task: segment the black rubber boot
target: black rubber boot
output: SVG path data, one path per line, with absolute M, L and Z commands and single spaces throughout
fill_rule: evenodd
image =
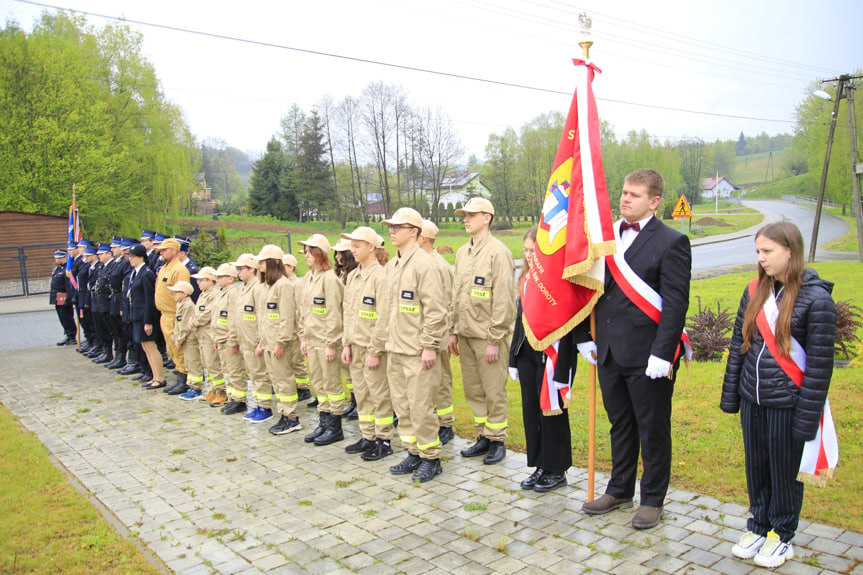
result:
M 176 383 L 174 385 L 167 389 L 166 393 L 169 395 L 179 395 L 184 393 L 188 390 L 187 381 L 187 374 L 183 373 L 178 374 Z
M 343 416 L 351 420 L 357 420 L 358 418 L 357 405 L 355 397 L 355 393 L 351 392 L 351 400 L 349 405 L 344 411 Z
M 111 369 L 119 369 L 125 367 L 126 363 L 126 348 L 121 349 L 116 345 L 115 353 L 113 361 L 105 365 L 106 368 Z

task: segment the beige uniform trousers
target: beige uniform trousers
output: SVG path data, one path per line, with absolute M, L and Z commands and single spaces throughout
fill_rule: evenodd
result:
M 164 311 L 160 318 L 160 327 L 164 336 L 169 356 L 174 361 L 177 370 L 181 373 L 186 373 L 185 361 L 184 356 L 184 352 L 182 348 L 178 348 L 172 337 L 174 330 L 176 316 L 174 314 L 168 315 Z
M 199 341 L 199 345 L 203 366 L 206 372 L 206 378 L 212 389 L 220 385 L 223 390 L 225 382 L 218 353 L 214 346 L 212 338 L 208 328 L 199 328 L 197 333 Z
M 507 417 L 508 413 L 506 387 L 508 376 L 508 350 L 501 346 L 497 363 L 490 364 L 485 361 L 485 353 L 488 342 L 482 339 L 459 337 L 459 346 L 463 385 L 466 399 L 474 415 L 474 422 L 477 435 L 486 437 L 492 441 L 505 441 L 507 437 Z
M 379 438 L 389 441 L 394 436 L 393 417 L 393 409 L 387 377 L 387 353 L 381 354 L 378 369 L 372 370 L 365 367 L 367 352 L 368 348 L 352 344 L 351 349 L 352 359 L 350 369 L 354 385 L 353 389 L 357 404 L 357 409 L 359 424 L 363 437 L 368 440 Z
M 251 381 L 251 388 L 256 406 L 266 409 L 272 409 L 273 389 L 268 373 L 267 368 L 263 354 L 259 356 L 255 355 L 255 348 L 241 344 L 241 348 L 246 371 Z
M 204 382 L 202 357 L 200 348 L 201 342 L 197 331 L 190 331 L 183 344 L 184 358 L 185 366 L 187 370 L 187 385 L 191 388 L 197 390 L 201 390 Z
M 288 346 L 285 354 L 290 356 L 291 370 L 295 378 L 297 389 L 310 389 L 309 382 L 309 373 L 305 358 L 302 354 L 300 347 L 300 343 L 299 339 L 288 341 Z
M 277 359 L 268 349 L 262 354 L 266 364 L 267 373 L 276 397 L 278 412 L 290 419 L 297 419 L 297 404 L 298 398 L 296 382 L 291 369 L 291 358 L 287 352 Z
M 223 374 L 226 381 L 224 386 L 214 386 L 214 389 L 224 389 L 231 400 L 246 402 L 248 385 L 245 376 L 243 356 L 241 352 L 231 353 L 231 349 L 227 342 L 218 343 L 219 346 L 218 353 Z
M 342 386 L 341 375 L 341 362 L 337 355 L 336 359 L 330 363 L 326 361 L 325 353 L 326 347 L 322 345 L 311 345 L 307 343 L 307 352 L 311 382 L 314 388 L 319 402 L 318 411 L 342 416 L 345 405 L 345 392 Z
M 441 383 L 435 401 L 435 405 L 440 427 L 453 427 L 455 422 L 453 402 L 453 384 L 451 364 L 451 352 L 447 349 L 438 352 L 438 362 L 441 367 Z
M 388 353 L 387 366 L 387 374 L 392 402 L 399 419 L 399 436 L 411 454 L 418 455 L 424 459 L 440 459 L 442 448 L 438 434 L 439 429 L 438 420 L 434 407 L 434 403 L 440 384 L 440 363 L 436 362 L 432 369 L 424 370 L 420 356 Z

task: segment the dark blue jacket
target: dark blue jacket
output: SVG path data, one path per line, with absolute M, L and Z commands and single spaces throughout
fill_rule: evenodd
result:
M 768 350 L 761 334 L 756 327 L 750 349 L 743 356 L 738 351 L 743 342 L 742 329 L 749 298 L 748 288 L 744 290 L 735 324 L 719 407 L 725 412 L 732 413 L 739 411 L 740 397 L 764 407 L 794 410 L 792 433 L 796 440 L 808 441 L 815 438 L 832 376 L 836 325 L 836 308 L 831 296 L 833 284 L 819 278 L 815 271 L 807 268 L 804 272 L 802 287 L 793 307 L 791 325 L 792 336 L 806 351 L 806 368 L 801 388 L 791 381 Z M 777 300 L 782 300 L 782 292 Z

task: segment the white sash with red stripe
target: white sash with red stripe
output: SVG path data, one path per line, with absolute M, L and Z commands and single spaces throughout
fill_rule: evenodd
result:
M 831 479 L 839 457 L 838 440 L 828 399 L 825 401 L 816 438 L 805 443 L 797 480 L 802 482 L 822 487 Z M 791 349 L 788 355 L 779 351 L 775 333 L 775 328 L 779 313 L 777 302 L 772 292 L 756 316 L 756 323 L 768 349 L 784 372 L 798 387 L 802 386 L 806 365 L 806 352 L 796 339 L 791 338 Z M 759 282 L 755 279 L 748 286 L 750 298 L 752 297 Z
M 662 311 L 662 297 L 653 288 L 637 275 L 625 259 L 620 236 L 620 224 L 616 223 L 614 227 L 615 238 L 617 245 L 616 254 L 606 257 L 606 262 L 615 281 L 627 297 L 646 315 L 658 324 L 660 320 Z M 688 361 L 692 359 L 693 353 L 688 335 L 685 328 L 681 335 L 681 341 L 684 351 L 684 358 Z M 671 363 L 677 360 L 680 355 L 681 346 L 679 344 Z

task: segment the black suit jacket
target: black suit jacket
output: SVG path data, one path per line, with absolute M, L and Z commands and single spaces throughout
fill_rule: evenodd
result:
M 131 321 L 146 324 L 155 324 L 158 320 L 157 312 L 154 301 L 155 285 L 155 276 L 150 268 L 145 263 L 132 280 L 129 287 L 130 313 Z
M 646 367 L 650 355 L 672 362 L 684 327 L 689 304 L 689 293 L 691 273 L 691 250 L 688 237 L 672 229 L 654 216 L 638 234 L 624 255 L 632 270 L 663 298 L 661 321 L 657 324 L 639 309 L 626 297 L 606 266 L 605 292 L 596 305 L 596 334 L 598 362 L 604 363 L 610 352 L 616 364 L 625 368 Z M 589 340 L 589 321 L 585 321 L 579 328 L 578 342 Z

